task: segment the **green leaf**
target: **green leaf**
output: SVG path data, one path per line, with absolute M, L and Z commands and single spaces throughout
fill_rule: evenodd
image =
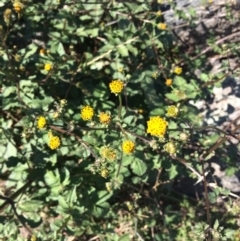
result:
M 69 209 L 69 205 L 68 204 L 63 196 L 58 196 L 58 201 L 60 206 L 64 209 Z
M 127 241 L 131 240 L 130 235 L 128 234 L 124 234 L 126 235 L 122 235 L 119 239 L 118 241 Z
M 62 56 L 66 54 L 65 51 L 63 44 L 60 42 L 59 42 L 57 51 L 60 56 Z
M 3 97 L 8 97 L 11 93 L 15 93 L 16 95 L 17 89 L 15 86 L 10 86 L 8 87 L 4 87 L 3 90 Z
M 217 202 L 217 197 L 218 197 L 214 192 L 210 192 L 209 194 L 208 192 L 208 197 L 209 201 L 213 204 Z
M 117 47 L 117 51 L 124 57 L 127 57 L 129 55 L 127 47 L 125 45 L 121 45 Z
M 6 150 L 4 155 L 4 159 L 9 159 L 11 157 L 16 157 L 17 155 L 17 151 L 16 147 L 11 143 L 14 143 L 14 141 L 12 140 L 8 142 L 7 145 Z
M 135 158 L 133 161 L 132 165 L 131 163 L 131 168 L 134 174 L 138 175 L 139 176 L 143 176 L 141 175 L 145 174 L 146 170 L 147 170 L 147 166 L 142 160 Z
M 44 179 L 46 183 L 49 187 L 55 187 L 60 185 L 60 175 L 58 171 L 59 170 L 54 170 L 56 171 L 47 171 L 44 177 Z
M 24 200 L 24 202 L 20 202 L 18 205 L 18 208 L 22 210 L 22 211 L 29 212 L 35 212 L 41 208 L 43 204 L 43 201 L 35 200 Z
M 27 59 L 34 54 L 35 54 L 38 48 L 38 46 L 34 44 L 30 44 L 27 48 L 26 50 L 26 54 L 24 55 L 23 59 Z
M 169 173 L 169 179 L 172 179 L 178 175 L 177 166 L 173 164 L 172 163 L 170 169 L 167 169 L 167 170 Z

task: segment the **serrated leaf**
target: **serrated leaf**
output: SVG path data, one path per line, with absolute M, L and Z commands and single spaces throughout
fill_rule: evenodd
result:
M 49 187 L 59 186 L 60 184 L 60 176 L 58 170 L 53 171 L 55 172 L 51 171 L 47 171 L 46 175 L 45 173 L 44 179 L 46 183 Z
M 29 212 L 35 212 L 42 207 L 43 202 L 38 200 L 25 200 L 25 201 L 18 204 L 18 208 L 22 210 L 22 211 Z

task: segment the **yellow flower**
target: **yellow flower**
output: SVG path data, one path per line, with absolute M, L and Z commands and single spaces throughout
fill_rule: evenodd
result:
M 178 75 L 182 73 L 182 68 L 177 66 L 177 68 L 176 66 L 173 71 L 175 74 L 179 74 Z
M 52 68 L 52 64 L 48 63 L 47 62 L 44 66 L 44 68 L 46 71 L 50 71 Z
M 40 130 L 41 129 L 45 127 L 47 123 L 46 120 L 46 118 L 42 116 L 40 116 L 39 118 L 38 116 L 37 126 Z
M 150 117 L 150 120 L 146 122 L 148 127 L 147 129 L 147 133 L 151 134 L 152 136 L 163 137 L 165 135 L 168 124 L 169 123 L 162 118 L 158 116 L 156 117 Z
M 102 146 L 99 152 L 101 156 L 102 157 L 110 161 L 112 161 L 116 160 L 117 156 L 117 151 L 111 147 L 107 146 L 103 146 L 103 148 Z
M 124 87 L 124 83 L 120 80 L 113 80 L 109 85 L 111 92 L 112 93 L 116 94 L 116 95 L 121 93 Z
M 14 4 L 13 2 L 13 7 L 15 11 L 15 12 L 19 13 L 22 9 L 23 8 L 23 4 L 22 4 L 19 2 L 15 2 Z
M 125 140 L 122 144 L 122 149 L 124 153 L 128 154 L 132 153 L 135 149 L 135 143 L 133 141 L 129 140 Z
M 173 79 L 166 79 L 165 85 L 166 83 L 167 86 L 171 86 L 173 81 L 171 80 Z
M 58 136 L 54 136 L 52 135 L 49 140 L 49 144 L 48 142 L 49 147 L 53 150 L 57 149 L 60 145 L 60 140 Z
M 169 142 L 164 145 L 164 150 L 168 153 L 172 155 L 176 153 L 176 147 L 174 143 L 173 142 Z
M 81 110 L 81 113 L 80 114 L 83 120 L 86 121 L 91 120 L 93 118 L 94 114 L 94 109 L 91 107 L 87 105 L 88 106 L 84 106 Z
M 167 114 L 166 115 L 170 117 L 176 117 L 177 116 L 179 112 L 179 108 L 177 106 L 173 105 L 169 106 L 167 108 Z
M 98 115 L 100 123 L 103 124 L 109 124 L 111 120 L 111 118 L 110 114 L 102 112 Z
M 166 30 L 167 29 L 167 25 L 164 23 L 159 23 L 158 25 L 157 23 L 157 28 L 161 30 Z
M 101 175 L 103 178 L 107 178 L 109 175 L 109 171 L 107 169 L 103 169 L 102 171 L 101 169 Z

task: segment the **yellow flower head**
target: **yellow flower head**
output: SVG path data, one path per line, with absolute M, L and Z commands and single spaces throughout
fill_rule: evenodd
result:
M 180 75 L 182 72 L 182 68 L 178 66 L 176 67 L 175 67 L 173 71 L 175 74 Z
M 135 149 L 135 143 L 133 141 L 129 140 L 124 140 L 126 141 L 123 141 L 122 145 L 122 149 L 124 153 L 128 154 L 132 153 Z
M 103 178 L 107 178 L 109 175 L 109 171 L 107 169 L 103 169 L 102 171 L 101 169 L 101 175 Z
M 38 118 L 37 123 L 37 127 L 40 129 L 44 128 L 46 126 L 47 122 L 45 117 L 41 116 L 39 117 Z
M 172 155 L 176 153 L 176 147 L 174 143 L 173 142 L 169 142 L 164 145 L 164 150 L 168 153 Z
M 167 114 L 165 114 L 169 117 L 176 117 L 177 116 L 179 112 L 179 108 L 177 106 L 173 105 L 169 106 L 167 108 Z
M 23 8 L 23 4 L 19 2 L 15 2 L 14 4 L 13 2 L 13 7 L 16 13 L 17 11 L 17 13 L 21 12 L 22 8 Z
M 99 120 L 101 124 L 105 124 L 106 125 L 110 123 L 111 119 L 111 118 L 110 114 L 102 112 L 98 115 L 99 119 Z
M 161 30 L 166 30 L 167 29 L 167 25 L 164 23 L 159 23 L 158 25 L 157 23 L 157 28 Z
M 173 81 L 171 80 L 173 79 L 166 79 L 165 83 L 167 86 L 171 86 Z
M 168 124 L 169 123 L 162 118 L 158 116 L 156 117 L 150 117 L 150 119 L 151 120 L 147 121 L 147 133 L 151 134 L 152 136 L 163 137 L 165 135 Z
M 44 66 L 44 68 L 46 71 L 50 71 L 52 68 L 52 64 L 48 63 L 47 62 Z
M 60 145 L 60 140 L 58 136 L 52 136 L 54 135 L 50 136 L 49 143 L 48 142 L 49 147 L 53 150 L 57 149 Z
M 85 106 L 81 109 L 81 113 L 80 114 L 83 120 L 86 121 L 91 120 L 93 118 L 94 114 L 94 109 L 91 107 L 87 105 Z
M 121 93 L 124 87 L 124 83 L 120 80 L 113 80 L 109 85 L 111 92 L 112 93 L 116 94 L 116 95 Z
M 117 156 L 117 151 L 111 147 L 107 146 L 103 146 L 103 148 L 102 146 L 99 152 L 102 158 L 109 160 L 107 161 L 112 161 L 116 160 Z

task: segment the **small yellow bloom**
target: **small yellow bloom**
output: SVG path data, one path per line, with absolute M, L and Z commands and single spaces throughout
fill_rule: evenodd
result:
M 177 106 L 173 105 L 169 106 L 167 108 L 167 114 L 165 114 L 169 117 L 176 117 L 177 116 L 179 112 L 179 108 Z
M 53 136 L 52 131 L 53 130 L 49 130 L 48 133 L 48 137 L 51 138 Z
M 67 100 L 65 99 L 61 99 L 60 102 L 60 106 L 63 107 L 67 104 Z
M 47 123 L 46 118 L 42 116 L 40 116 L 39 118 L 38 116 L 37 126 L 40 130 L 41 129 L 45 127 Z
M 142 109 L 138 109 L 138 113 L 141 114 L 143 114 L 144 110 Z
M 46 71 L 50 71 L 52 68 L 52 64 L 48 63 L 47 62 L 44 66 L 44 68 Z
M 16 13 L 17 11 L 17 13 L 21 12 L 22 8 L 23 8 L 23 4 L 19 2 L 15 2 L 14 4 L 13 2 L 13 7 Z
M 167 86 L 171 86 L 173 81 L 171 80 L 173 79 L 166 79 L 165 83 Z
M 37 241 L 37 237 L 34 235 L 32 235 L 30 240 L 33 241 Z
M 165 134 L 167 129 L 168 123 L 167 121 L 166 121 L 162 118 L 158 116 L 156 117 L 150 117 L 150 119 L 151 120 L 147 121 L 147 133 L 151 134 L 152 136 L 163 137 L 164 137 Z
M 49 147 L 53 150 L 57 149 L 60 145 L 60 140 L 58 136 L 51 136 L 49 140 L 49 144 L 48 142 Z
M 93 118 L 94 114 L 94 109 L 91 107 L 87 105 L 88 106 L 84 106 L 81 110 L 81 113 L 80 114 L 83 120 L 86 121 L 91 120 Z
M 152 76 L 155 80 L 158 76 L 158 72 L 154 72 L 153 74 L 152 72 Z
M 101 169 L 101 175 L 103 178 L 107 178 L 109 175 L 109 171 L 107 169 L 103 169 L 102 171 Z
M 164 23 L 159 23 L 158 25 L 157 23 L 157 28 L 161 30 L 166 30 L 167 29 L 167 25 Z
M 179 139 L 184 142 L 188 140 L 189 136 L 189 134 L 182 132 L 181 134 L 180 132 Z
M 182 72 L 182 68 L 178 66 L 174 68 L 173 72 L 176 74 L 180 75 Z
M 112 191 L 112 189 L 113 187 L 111 182 L 107 182 L 105 185 L 108 192 Z
M 124 140 L 126 141 L 123 141 L 122 145 L 122 149 L 124 153 L 128 154 L 132 153 L 135 149 L 135 143 L 133 141 L 129 140 Z
M 99 120 L 101 124 L 105 124 L 106 125 L 110 123 L 111 119 L 111 118 L 110 114 L 103 112 L 102 112 L 98 115 L 99 119 Z
M 53 113 L 53 118 L 56 119 L 60 116 L 60 113 L 56 111 L 56 112 Z
M 7 25 L 9 25 L 11 21 L 12 15 L 12 10 L 7 8 L 4 12 L 3 18 L 4 16 L 4 21 L 5 21 Z
M 156 14 L 158 17 L 161 16 L 162 16 L 162 12 L 159 10 Z
M 164 145 L 164 150 L 168 153 L 172 155 L 176 153 L 176 147 L 174 143 L 173 142 L 169 142 Z
M 113 80 L 109 85 L 111 92 L 112 93 L 116 94 L 116 95 L 121 93 L 124 87 L 124 83 L 120 80 Z
M 45 55 L 46 53 L 46 49 L 42 48 L 41 50 L 40 48 L 40 52 L 39 50 L 40 55 Z
M 102 158 L 103 158 L 109 161 L 113 161 L 116 160 L 117 156 L 117 151 L 113 148 L 108 146 L 105 146 L 101 147 L 101 148 L 99 152 Z

